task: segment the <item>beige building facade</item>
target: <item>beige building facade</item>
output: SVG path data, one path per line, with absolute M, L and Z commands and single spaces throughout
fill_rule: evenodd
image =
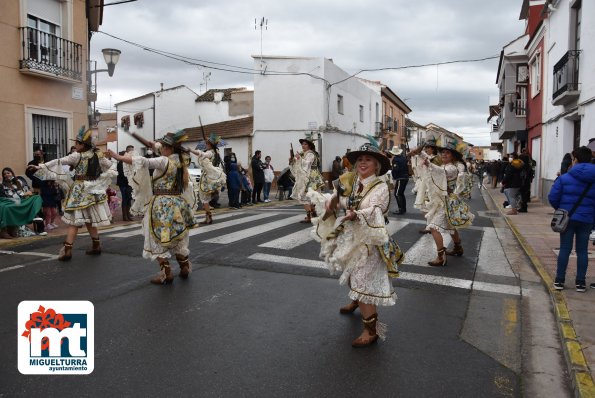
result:
M 19 175 L 24 174 L 27 162 L 31 160 L 34 149 L 41 148 L 46 154 L 47 160 L 67 155 L 70 145 L 69 139 L 75 136 L 80 126 L 88 124 L 87 77 L 90 31 L 97 30 L 101 22 L 103 0 L 2 0 L 0 4 L 0 85 L 0 135 L 1 139 L 0 156 L 2 167 L 11 167 Z

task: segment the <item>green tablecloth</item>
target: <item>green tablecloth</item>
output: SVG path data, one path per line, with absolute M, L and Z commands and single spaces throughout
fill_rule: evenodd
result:
M 32 222 L 33 218 L 35 218 L 39 212 L 42 206 L 42 198 L 38 195 L 33 195 L 20 200 L 20 204 L 15 203 L 13 200 L 6 198 L 0 198 L 0 228 L 3 228 L 7 226 L 21 226 Z

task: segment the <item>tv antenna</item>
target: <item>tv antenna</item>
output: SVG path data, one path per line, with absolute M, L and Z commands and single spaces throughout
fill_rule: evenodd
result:
M 263 59 L 262 61 L 263 55 L 263 30 L 268 30 L 268 19 L 265 19 L 265 17 L 262 17 L 259 23 L 257 22 L 257 18 L 255 18 L 255 30 L 257 30 L 259 25 L 260 29 L 260 60 L 261 70 L 263 67 Z
M 211 72 L 203 72 L 203 79 L 201 83 L 200 84 L 200 88 L 202 88 L 203 84 L 205 87 L 205 93 L 208 89 L 208 81 L 209 81 L 211 76 Z

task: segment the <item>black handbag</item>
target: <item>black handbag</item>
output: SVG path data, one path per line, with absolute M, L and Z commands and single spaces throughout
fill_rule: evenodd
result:
M 553 217 L 551 223 L 551 227 L 554 232 L 562 233 L 566 231 L 570 218 L 577 208 L 584 197 L 591 187 L 592 183 L 589 183 L 585 189 L 578 200 L 574 205 L 570 212 L 564 209 L 559 208 L 554 211 Z

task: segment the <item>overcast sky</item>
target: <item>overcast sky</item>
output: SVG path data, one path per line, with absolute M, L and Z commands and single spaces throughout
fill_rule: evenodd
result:
M 267 55 L 331 57 L 337 66 L 352 74 L 362 69 L 404 66 L 498 56 L 503 46 L 524 32 L 524 21 L 518 21 L 522 0 L 298 0 L 289 2 L 268 0 L 232 0 L 205 2 L 193 0 L 139 0 L 135 2 L 105 7 L 101 31 L 149 47 L 202 60 L 249 68 L 253 67 L 252 55 L 260 53 L 261 43 L 260 29 L 255 30 L 254 19 L 268 18 L 268 29 L 263 32 L 262 51 Z M 495 84 L 498 60 L 365 73 L 358 76 L 372 80 L 379 80 L 390 87 L 412 110 L 408 117 L 421 124 L 434 123 L 464 136 L 467 141 L 477 145 L 489 145 L 488 104 L 497 98 L 498 92 Z M 102 113 L 114 109 L 113 104 L 158 90 L 162 82 L 166 88 L 184 84 L 198 93 L 204 93 L 203 74 L 211 72 L 208 88 L 253 87 L 251 75 L 202 68 L 163 57 L 98 32 L 91 39 L 91 60 L 98 60 L 98 68 L 105 68 L 101 48 L 117 48 L 123 52 L 112 79 L 104 73 L 97 75 L 98 96 L 97 107 Z M 106 5 L 118 0 L 105 0 Z

